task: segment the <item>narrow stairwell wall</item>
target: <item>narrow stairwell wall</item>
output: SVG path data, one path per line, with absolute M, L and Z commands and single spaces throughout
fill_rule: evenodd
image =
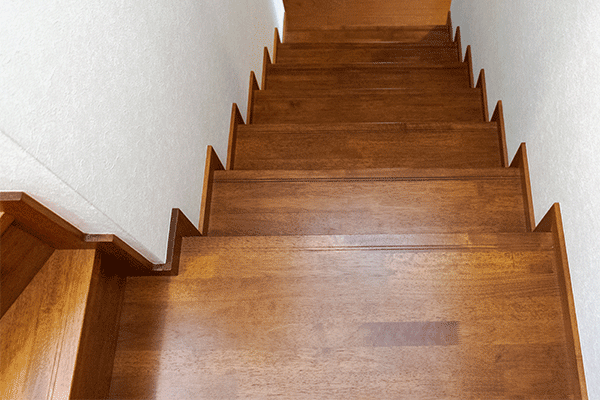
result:
M 260 70 L 262 46 L 271 45 L 273 27 L 282 24 L 282 0 L 223 1 L 217 2 L 124 1 L 111 4 L 70 0 L 59 3 L 26 3 L 9 0 L 0 5 L 0 191 L 14 190 L 27 192 L 87 233 L 115 233 L 153 262 L 164 262 L 171 208 L 179 208 L 195 222 L 199 213 L 205 149 L 207 144 L 214 145 L 218 153 L 225 158 L 228 133 L 228 119 L 231 102 L 244 103 L 247 87 L 247 74 L 250 69 Z
M 469 0 L 454 0 L 452 6 L 452 19 L 455 24 L 460 26 L 464 46 L 471 44 L 475 50 L 473 57 L 474 69 L 486 68 L 488 97 L 491 106 L 500 98 L 505 104 L 506 130 L 509 155 L 513 155 L 520 142 L 527 142 L 534 204 L 537 223 L 553 202 L 560 201 L 584 361 L 590 398 L 600 398 L 600 296 L 600 233 L 600 135 L 600 46 L 598 42 L 600 31 L 597 21 L 600 17 L 600 3 L 588 0 L 571 3 L 561 2 L 481 2 Z

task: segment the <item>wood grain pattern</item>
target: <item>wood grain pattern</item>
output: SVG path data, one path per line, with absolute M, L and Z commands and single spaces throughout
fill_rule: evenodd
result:
M 238 107 L 236 103 L 233 103 L 230 124 L 230 129 L 226 169 L 229 170 L 233 169 L 235 161 L 236 150 L 237 142 L 237 134 L 239 125 L 244 125 L 244 122 Z
M 440 170 L 436 169 L 414 170 L 308 171 L 216 171 L 212 191 L 212 203 L 208 235 L 355 234 L 395 233 L 494 232 L 525 232 L 524 210 L 520 171 L 490 168 L 483 170 Z
M 67 399 L 70 393 L 88 293 L 94 262 L 94 250 L 56 250 L 17 300 L 0 321 L 1 352 L 0 365 L 0 397 L 4 399 Z
M 70 399 L 105 399 L 109 394 L 121 312 L 125 289 L 126 278 L 120 273 L 124 268 L 123 262 L 108 253 L 96 252 L 81 334 Z
M 259 124 L 304 123 L 391 122 L 481 122 L 483 116 L 480 91 L 475 89 L 455 89 L 450 91 L 434 90 L 429 91 L 406 89 L 355 89 L 353 90 L 312 90 L 279 92 L 270 90 L 255 92 L 253 116 L 253 123 Z
M 507 167 L 509 166 L 507 148 L 505 131 L 504 116 L 503 111 L 502 102 L 503 101 L 499 100 L 491 118 L 491 121 L 496 123 L 498 127 L 498 137 L 500 145 L 500 154 L 502 162 L 502 166 Z
M 287 18 L 286 25 L 287 30 L 293 30 L 297 28 L 319 27 L 357 26 L 403 26 L 442 25 L 446 23 L 447 15 L 450 5 L 450 0 L 405 0 L 400 3 L 394 0 L 332 0 L 319 2 L 312 0 L 284 0 Z
M 203 195 L 201 205 L 199 228 L 201 235 L 205 235 L 208 230 L 209 219 L 211 211 L 213 183 L 214 172 L 218 170 L 224 170 L 223 166 L 212 146 L 207 146 L 207 152 L 205 166 L 203 189 Z
M 351 27 L 316 28 L 289 30 L 287 32 L 286 43 L 362 43 L 385 42 L 408 43 L 425 43 L 439 45 L 450 44 L 450 36 L 446 25 L 435 25 L 433 26 L 397 27 L 373 26 Z
M 443 45 L 380 43 L 283 43 L 278 48 L 277 63 L 303 63 L 307 64 L 336 63 L 409 63 L 424 62 L 435 64 L 456 62 L 456 48 L 454 44 Z
M 12 225 L 5 231 L 0 240 L 0 319 L 12 305 L 53 253 L 54 249 L 40 240 L 17 227 Z
M 12 223 L 14 221 L 14 217 L 11 215 L 4 212 L 0 212 L 0 237 L 5 232 Z
M 245 125 L 239 127 L 236 145 L 236 160 L 235 169 L 259 170 L 278 169 L 355 169 L 378 168 L 483 168 L 503 166 L 500 156 L 500 145 L 498 139 L 498 129 L 496 124 L 472 123 L 457 124 L 443 123 L 434 124 L 378 123 L 349 124 L 320 125 L 308 124 L 286 125 Z
M 565 328 L 565 332 L 567 347 L 567 359 L 570 365 L 568 376 L 576 398 L 588 398 L 587 390 L 577 323 L 575 305 L 573 295 L 570 275 L 560 207 L 556 202 L 542 219 L 536 228 L 534 232 L 550 232 L 553 236 L 555 255 L 557 262 L 557 278 L 559 287 L 562 310 L 563 324 Z
M 548 236 L 520 235 L 534 247 L 498 248 L 493 239 L 470 234 L 477 245 L 454 243 L 460 248 L 429 251 L 393 248 L 364 248 L 371 237 L 210 237 L 184 239 L 182 273 L 179 277 L 158 279 L 134 278 L 129 280 L 110 398 L 175 398 L 186 399 L 241 398 L 438 398 L 441 390 L 448 399 L 481 398 L 565 399 L 569 397 L 569 382 L 563 373 L 566 358 L 561 313 L 556 308 L 560 303 L 554 255 Z M 403 338 L 405 326 L 441 325 L 455 320 L 458 338 L 441 345 L 426 337 Z M 449 245 L 454 241 L 448 235 L 442 241 Z M 397 239 L 408 246 L 409 236 Z M 392 235 L 386 241 L 393 245 L 397 238 Z
M 340 89 L 397 88 L 450 90 L 453 88 L 464 89 L 469 87 L 468 72 L 465 66 L 457 63 L 417 68 L 404 65 L 386 64 L 271 64 L 267 69 L 265 86 L 271 90 L 291 90 Z
M 528 164 L 526 147 L 525 143 L 522 143 L 519 148 L 510 166 L 512 168 L 517 168 L 521 171 L 522 183 L 522 192 L 524 197 L 525 217 L 527 230 L 531 232 L 535 227 L 535 221 L 533 203 L 532 199 L 530 178 Z
M 5 212 L 13 216 L 14 220 L 13 224 L 31 235 L 36 237 L 45 243 L 56 249 L 70 249 L 82 247 L 85 234 L 56 214 L 28 195 L 22 192 L 0 192 L 0 212 Z

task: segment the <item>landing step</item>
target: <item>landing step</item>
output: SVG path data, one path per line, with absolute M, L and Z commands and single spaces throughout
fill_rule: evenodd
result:
M 111 387 L 111 398 L 189 398 L 192 389 L 194 398 L 308 398 L 349 399 L 427 398 L 476 399 L 500 398 L 567 399 L 577 390 L 571 386 L 566 342 L 557 264 L 548 234 L 504 235 L 472 235 L 357 237 L 184 238 L 179 277 L 128 278 Z M 422 244 L 431 240 L 436 245 L 426 250 Z M 185 365 L 185 378 L 180 374 Z
M 425 61 L 429 62 L 444 63 L 458 61 L 457 47 L 453 44 L 440 46 L 424 44 L 385 43 L 285 43 L 278 46 L 276 63 L 343 63 L 366 62 L 420 62 Z
M 316 43 L 321 42 L 332 43 L 336 42 L 340 43 L 359 42 L 363 43 L 384 42 L 416 43 L 439 44 L 446 44 L 450 42 L 450 34 L 447 25 L 436 25 L 432 26 L 407 26 L 403 27 L 389 26 L 340 27 L 335 28 L 309 29 L 302 29 L 286 30 L 286 34 L 285 39 L 286 43 L 293 43 L 308 42 Z
M 262 90 L 254 92 L 253 115 L 251 122 L 259 124 L 286 123 L 333 123 L 356 122 L 483 122 L 482 90 L 466 88 L 449 90 L 443 89 L 420 90 L 416 89 L 363 89 L 329 90 L 281 91 Z
M 445 68 L 410 68 L 400 64 L 316 64 L 312 65 L 304 64 L 271 64 L 267 66 L 266 83 L 263 89 L 276 90 L 335 89 L 370 88 L 462 88 L 470 88 L 469 73 L 467 66 L 461 63 L 450 64 Z
M 500 232 L 526 232 L 526 224 L 521 172 L 515 168 L 489 168 L 483 169 L 390 169 L 327 171 L 215 171 L 211 191 L 208 234 L 217 236 L 236 235 L 283 235 L 407 233 Z
M 274 169 L 284 170 L 303 169 L 352 169 L 375 168 L 481 168 L 500 167 L 503 160 L 497 123 L 425 124 L 397 123 L 357 123 L 353 124 L 264 124 L 239 125 L 237 129 L 233 169 L 261 170 Z

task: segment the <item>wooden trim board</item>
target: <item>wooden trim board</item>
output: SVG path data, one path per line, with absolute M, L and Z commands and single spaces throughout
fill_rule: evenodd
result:
M 5 232 L 12 223 L 14 221 L 14 217 L 11 215 L 4 212 L 0 212 L 0 236 Z
M 239 125 L 244 125 L 244 121 L 242 116 L 236 103 L 233 103 L 230 124 L 230 129 L 227 158 L 226 167 L 227 170 L 231 170 L 234 169 L 236 147 L 237 141 L 237 133 Z
M 275 28 L 274 33 L 273 55 L 272 63 L 276 63 L 277 61 L 278 47 L 282 42 L 280 38 L 279 32 L 277 28 Z M 284 35 L 285 33 L 285 18 L 284 20 Z
M 510 166 L 512 168 L 517 168 L 521 170 L 522 188 L 524 199 L 526 227 L 528 232 L 532 232 L 535 226 L 534 210 L 533 208 L 530 179 L 527 156 L 526 147 L 525 143 L 522 143 L 519 148 Z
M 506 141 L 504 120 L 503 111 L 502 101 L 499 100 L 491 118 L 491 122 L 496 122 L 498 127 L 498 136 L 500 147 L 500 155 L 503 167 L 507 167 L 509 166 Z
M 266 80 L 267 76 L 267 70 L 269 65 L 271 65 L 271 59 L 267 47 L 264 47 L 263 61 L 262 78 L 261 84 L 262 90 L 266 90 L 267 88 Z
M 250 79 L 248 96 L 247 119 L 246 119 L 248 124 L 252 123 L 253 112 L 254 94 L 255 91 L 260 90 L 254 71 L 251 71 L 250 75 Z
M 49 209 L 25 193 L 21 192 L 0 192 L 0 211 L 14 217 L 13 225 L 55 249 L 97 249 L 112 255 L 127 264 L 128 268 L 121 272 L 125 275 L 130 274 L 151 274 L 155 271 L 159 272 L 171 270 L 176 260 L 168 258 L 166 264 L 154 264 L 118 237 L 111 234 L 85 234 Z M 180 210 L 172 209 L 171 226 L 168 247 L 176 246 L 182 235 L 196 236 L 200 233 L 191 229 L 192 225 Z M 175 249 L 167 248 L 167 255 L 176 253 Z M 179 228 L 179 223 L 183 224 L 184 228 Z
M 567 256 L 561 213 L 559 204 L 555 203 L 543 218 L 535 229 L 535 232 L 550 232 L 553 234 L 554 246 L 556 252 L 559 286 L 562 301 L 563 317 L 567 342 L 573 345 L 568 347 L 567 352 L 568 361 L 570 365 L 569 371 L 574 371 L 569 378 L 573 389 L 579 391 L 577 398 L 587 399 L 588 397 L 578 330 L 575 307 Z
M 476 87 L 477 88 L 481 89 L 482 95 L 482 105 L 484 122 L 489 122 L 489 116 L 488 103 L 486 83 L 485 77 L 485 73 L 484 69 L 481 69 L 478 79 Z
M 452 39 L 453 29 L 452 24 L 451 11 L 448 11 L 446 24 L 448 28 L 449 37 Z
M 455 42 L 457 48 L 458 62 L 463 62 L 462 53 L 462 47 L 461 38 L 460 27 L 457 27 L 456 30 L 455 38 L 454 39 L 454 44 Z
M 474 74 L 473 70 L 472 59 L 471 47 L 469 44 L 466 49 L 464 62 L 467 66 L 469 78 L 469 87 L 471 88 L 475 88 L 474 81 Z
M 214 171 L 219 170 L 224 170 L 223 166 L 212 146 L 208 145 L 207 150 L 203 189 L 199 227 L 200 235 L 205 236 L 208 231 L 212 192 Z

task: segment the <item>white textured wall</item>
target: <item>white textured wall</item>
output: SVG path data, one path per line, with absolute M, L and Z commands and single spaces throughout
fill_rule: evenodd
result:
M 1 0 L 0 8 L 0 190 L 24 190 L 89 233 L 115 233 L 155 262 L 164 262 L 171 208 L 181 208 L 194 223 L 198 221 L 206 145 L 212 144 L 225 162 L 231 104 L 236 101 L 245 114 L 249 73 L 256 70 L 259 80 L 262 69 L 262 47 L 272 48 L 274 26 L 282 24 L 282 0 L 179 0 L 123 0 L 116 2 L 88 0 Z
M 453 24 L 461 27 L 463 47 L 471 43 L 475 70 L 485 68 L 491 111 L 499 98 L 503 100 L 505 114 L 509 155 L 514 154 L 520 142 L 527 142 L 536 218 L 538 223 L 554 201 L 560 202 L 561 206 L 589 394 L 591 399 L 600 399 L 600 39 L 600 3 L 596 0 L 558 1 L 498 1 L 454 0 L 452 6 Z

